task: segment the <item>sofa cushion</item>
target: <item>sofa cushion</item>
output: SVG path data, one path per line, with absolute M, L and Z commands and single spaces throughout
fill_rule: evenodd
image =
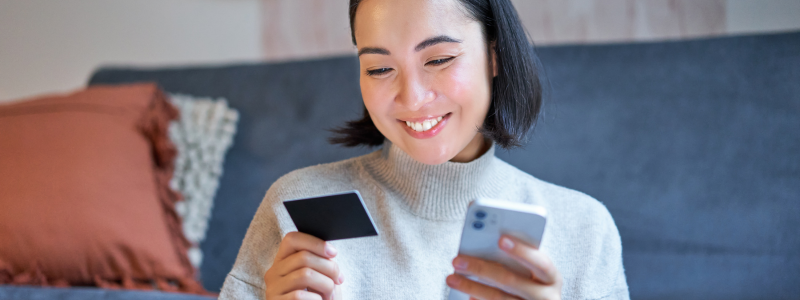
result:
M 216 67 L 169 68 L 152 70 L 122 69 L 103 70 L 93 76 L 93 84 L 157 81 L 167 92 L 227 99 L 230 106 L 238 111 L 240 116 L 233 144 L 225 158 L 219 189 L 216 196 L 206 239 L 201 245 L 203 256 L 200 275 L 206 288 L 213 291 L 219 290 L 225 277 L 232 267 L 247 229 L 257 208 L 271 184 L 279 177 L 293 170 L 315 164 L 339 160 L 370 152 L 365 148 L 344 148 L 327 144 L 328 130 L 360 115 L 362 105 L 358 83 L 358 62 L 353 56 L 320 60 Z
M 151 288 L 155 285 L 160 289 L 203 293 L 203 289 L 194 279 L 195 272 L 185 254 L 189 244 L 182 234 L 174 206 L 180 195 L 169 189 L 169 181 L 172 175 L 175 150 L 167 136 L 168 121 L 177 117 L 177 111 L 165 101 L 163 95 L 153 83 L 115 87 L 98 86 L 68 95 L 49 96 L 0 107 L 0 192 L 0 283 L 51 285 L 94 285 L 106 287 Z
M 198 246 L 206 236 L 215 194 L 219 185 L 224 157 L 232 142 L 238 118 L 238 112 L 228 106 L 224 99 L 199 98 L 187 95 L 169 95 L 170 102 L 180 111 L 180 118 L 170 123 L 169 130 L 170 139 L 177 149 L 174 175 L 170 183 L 171 187 L 182 194 L 182 200 L 176 203 L 175 208 L 181 219 L 184 236 L 193 244 L 188 253 L 192 266 L 199 268 L 202 262 L 202 251 Z

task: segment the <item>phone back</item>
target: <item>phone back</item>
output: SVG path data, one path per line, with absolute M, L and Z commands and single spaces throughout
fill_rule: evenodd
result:
M 501 263 L 513 271 L 523 276 L 531 276 L 529 271 L 500 249 L 497 245 L 502 234 L 510 235 L 538 248 L 544 231 L 546 220 L 546 210 L 541 206 L 482 198 L 470 203 L 461 238 L 459 253 Z M 467 300 L 469 296 L 458 291 L 452 289 L 448 300 Z

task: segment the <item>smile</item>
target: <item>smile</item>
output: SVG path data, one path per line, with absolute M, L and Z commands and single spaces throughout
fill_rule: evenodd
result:
M 432 138 L 442 131 L 447 124 L 452 113 L 448 113 L 437 117 L 433 116 L 402 120 L 398 120 L 400 126 L 403 126 L 407 133 L 414 138 L 421 139 L 425 139 Z
M 440 117 L 426 120 L 419 122 L 413 122 L 407 121 L 405 122 L 407 126 L 415 131 L 420 132 L 427 131 L 429 130 L 438 124 L 443 118 L 443 116 L 438 116 Z

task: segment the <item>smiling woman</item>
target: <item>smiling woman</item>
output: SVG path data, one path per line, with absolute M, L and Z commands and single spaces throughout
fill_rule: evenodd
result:
M 613 220 L 604 206 L 587 195 L 538 180 L 495 157 L 495 144 L 508 149 L 521 145 L 536 120 L 542 101 L 537 61 L 510 0 L 350 0 L 350 19 L 353 43 L 357 46 L 360 65 L 360 84 L 364 107 L 364 116 L 337 129 L 331 141 L 348 146 L 383 146 L 376 152 L 348 160 L 296 170 L 280 178 L 270 187 L 250 226 L 235 265 L 226 280 L 219 299 L 445 299 L 452 288 L 479 299 L 629 299 L 622 259 L 620 238 Z M 521 275 L 494 262 L 458 254 L 460 232 L 469 203 L 482 197 L 538 205 L 547 209 L 548 223 L 539 248 L 507 235 L 487 247 L 497 247 L 531 272 Z M 296 231 L 281 201 L 335 193 L 359 189 L 381 236 L 329 242 Z
M 473 159 L 488 149 L 484 136 L 506 148 L 518 147 L 536 120 L 541 104 L 542 97 L 535 56 L 513 7 L 509 1 L 495 1 L 492 6 L 486 1 L 405 1 L 398 3 L 353 0 L 350 6 L 351 31 L 353 42 L 357 47 L 362 70 L 361 85 L 365 106 L 363 118 L 336 130 L 339 135 L 332 138 L 332 142 L 349 146 L 380 145 L 386 137 L 417 160 L 430 164 L 438 164 L 448 160 L 462 162 Z M 493 18 L 494 9 L 504 18 Z M 436 138 L 441 131 L 448 132 L 441 137 Z M 423 143 L 414 142 L 423 139 L 432 139 Z

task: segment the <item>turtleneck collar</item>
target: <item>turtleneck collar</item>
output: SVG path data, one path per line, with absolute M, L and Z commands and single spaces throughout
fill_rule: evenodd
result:
M 387 192 L 394 194 L 396 199 L 412 213 L 425 219 L 438 220 L 462 220 L 465 216 L 469 202 L 481 197 L 490 197 L 499 193 L 502 188 L 502 175 L 498 168 L 500 164 L 495 155 L 495 147 L 493 143 L 488 151 L 478 158 L 467 163 L 447 162 L 437 165 L 428 165 L 415 160 L 398 147 L 386 140 L 381 150 L 373 154 L 365 166 L 368 170 Z

